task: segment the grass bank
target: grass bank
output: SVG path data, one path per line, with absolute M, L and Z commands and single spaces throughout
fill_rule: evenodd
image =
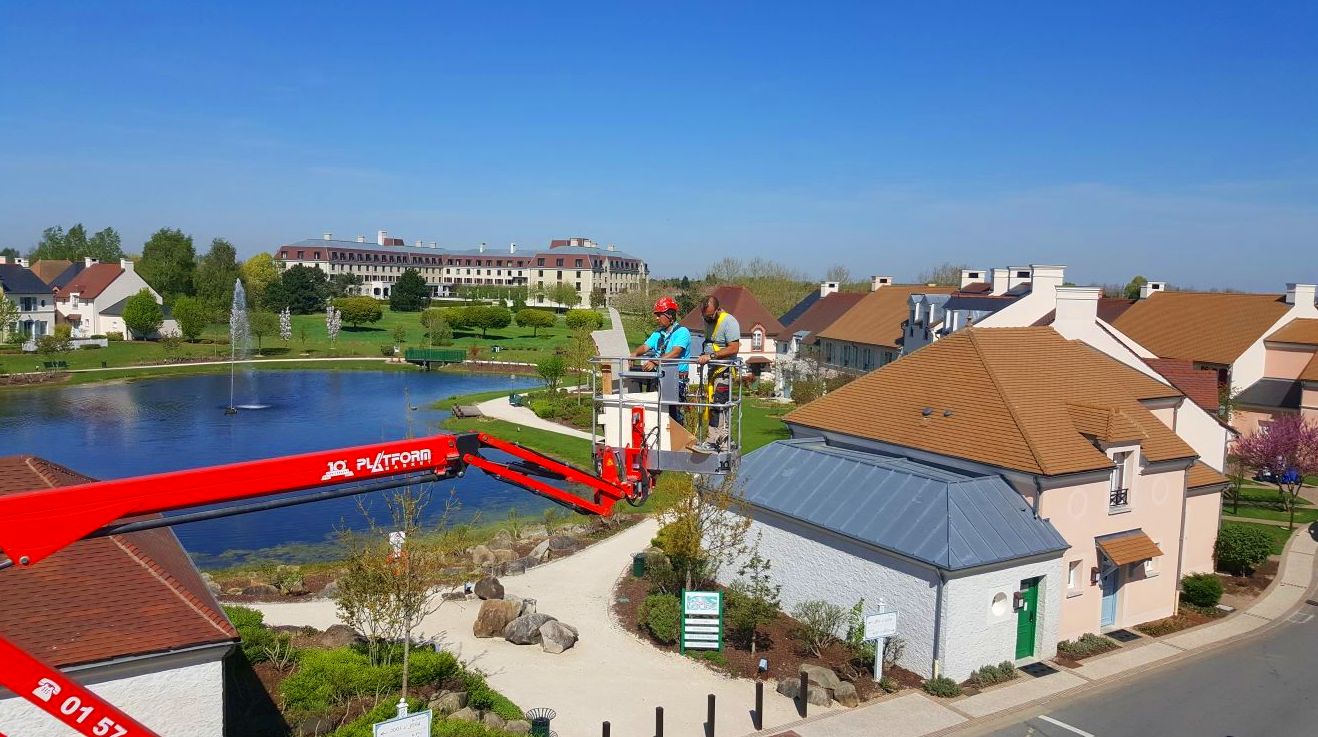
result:
M 40 383 L 0 385 L 0 391 L 49 387 L 61 387 L 109 381 L 116 381 L 173 376 L 228 373 L 229 364 L 195 364 L 181 363 L 152 366 L 143 366 L 91 371 L 78 371 L 51 375 L 51 379 Z M 246 370 L 270 371 L 289 370 L 394 371 L 418 369 L 410 364 L 392 364 L 380 359 L 327 360 L 320 359 L 297 359 L 256 361 L 240 364 Z

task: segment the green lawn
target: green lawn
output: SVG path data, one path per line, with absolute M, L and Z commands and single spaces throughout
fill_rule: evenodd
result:
M 486 418 L 454 418 L 445 419 L 443 425 L 446 429 L 462 432 L 484 432 L 506 441 L 515 442 L 586 469 L 591 468 L 593 464 L 589 440 L 565 435 L 556 432 L 524 427 L 501 420 Z
M 1271 553 L 1274 555 L 1280 555 L 1292 532 L 1283 527 L 1261 524 L 1255 524 L 1246 522 L 1224 521 L 1222 523 L 1223 528 L 1247 526 L 1261 529 L 1268 533 L 1272 540 L 1272 546 Z
M 1236 510 L 1230 502 L 1223 500 L 1223 513 L 1241 517 L 1286 522 L 1290 521 L 1290 513 L 1284 510 L 1258 507 L 1242 504 Z M 1318 510 L 1311 508 L 1296 507 L 1294 518 L 1296 524 L 1307 524 L 1318 520 Z
M 743 452 L 747 453 L 775 441 L 790 438 L 790 434 L 781 417 L 796 407 L 792 404 L 786 404 L 750 397 L 743 399 L 742 420 L 742 434 Z
M 1280 507 L 1280 493 L 1276 486 L 1255 486 L 1247 485 L 1242 487 L 1240 495 L 1241 504 L 1251 503 L 1261 506 L 1269 506 Z M 1311 506 L 1311 502 L 1301 497 L 1296 500 L 1298 506 Z

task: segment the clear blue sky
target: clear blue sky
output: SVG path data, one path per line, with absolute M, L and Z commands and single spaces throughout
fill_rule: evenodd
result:
M 540 246 L 553 237 L 584 235 L 644 255 L 658 274 L 700 274 L 721 255 L 774 258 L 817 276 L 831 263 L 905 279 L 945 259 L 984 267 L 1031 262 L 1067 264 L 1076 282 L 1123 281 L 1135 272 L 1185 285 L 1277 289 L 1285 282 L 1318 277 L 1318 3 L 956 3 L 858 4 L 734 2 L 666 3 L 246 3 L 34 2 L 0 3 L 0 244 L 29 249 L 47 224 L 114 225 L 133 251 L 158 226 L 180 226 L 203 246 L 216 235 L 234 240 L 243 256 L 328 230 L 345 237 L 377 231 L 464 248 L 479 242 Z

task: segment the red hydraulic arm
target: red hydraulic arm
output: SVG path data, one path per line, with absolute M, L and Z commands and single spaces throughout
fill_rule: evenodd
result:
M 137 477 L 16 493 L 0 497 L 0 569 L 33 565 L 81 539 L 301 503 L 409 484 L 463 476 L 471 465 L 497 478 L 586 514 L 609 515 L 616 501 L 643 498 L 648 488 L 648 476 L 627 470 L 621 474 L 611 460 L 602 461 L 602 476 L 562 463 L 519 445 L 481 434 L 442 435 Z M 91 737 L 157 737 L 145 727 L 49 665 L 27 653 L 0 635 L 0 685 L 24 698 L 82 734 Z M 316 489 L 325 489 L 312 494 L 162 518 L 158 514 Z M 548 478 L 584 485 L 593 493 L 586 499 L 539 479 Z M 481 448 L 493 448 L 516 457 L 517 463 L 507 464 L 483 458 Z

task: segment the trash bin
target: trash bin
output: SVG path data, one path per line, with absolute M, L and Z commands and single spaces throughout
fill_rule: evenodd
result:
M 635 553 L 633 556 L 632 572 L 633 576 L 639 578 L 644 577 L 646 570 L 646 557 L 645 553 Z

